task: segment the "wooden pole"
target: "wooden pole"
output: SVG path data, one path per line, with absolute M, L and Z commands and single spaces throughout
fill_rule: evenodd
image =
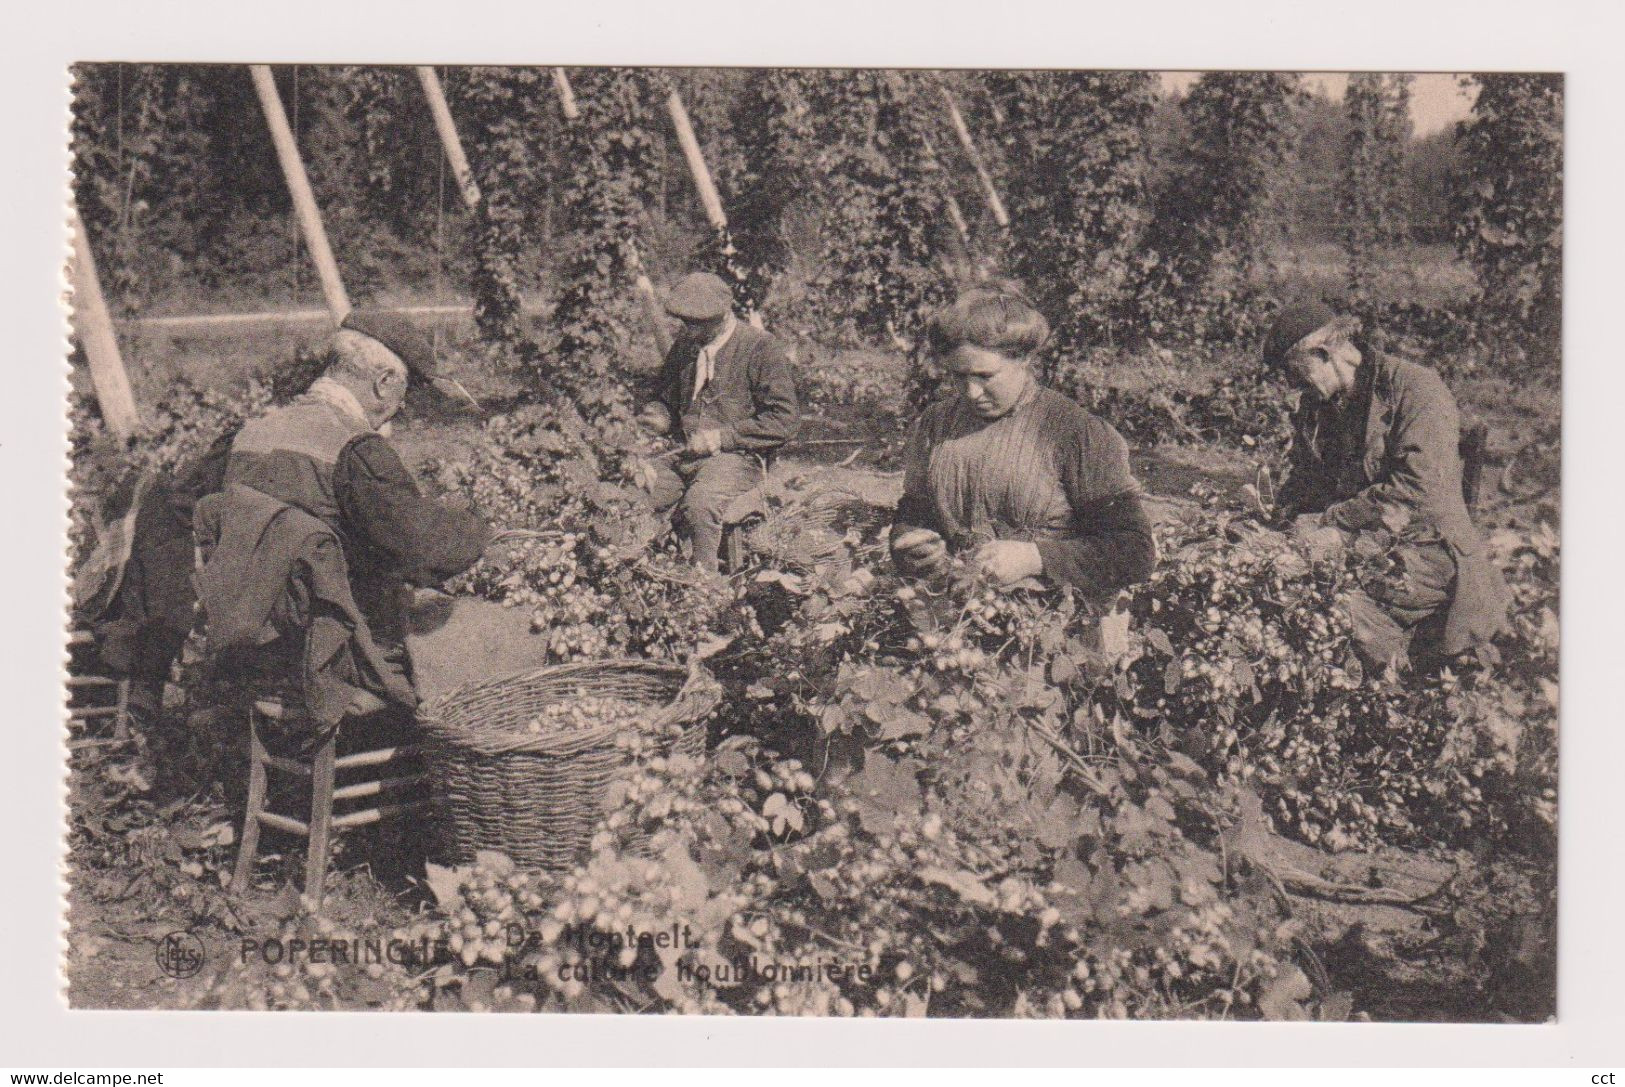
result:
M 663 307 L 643 264 L 635 241 L 629 239 L 626 244 L 629 263 L 633 272 L 635 283 L 644 307 L 646 316 L 659 354 L 663 358 L 669 353 L 672 343 Z
M 566 72 L 563 67 L 554 67 L 553 76 L 556 89 L 560 99 L 561 107 L 565 119 L 571 121 L 577 120 L 579 116 L 579 111 L 573 91 Z
M 969 227 L 961 206 L 945 180 L 942 191 L 950 220 L 963 240 L 968 244 L 970 240 Z M 930 139 L 921 134 L 921 139 L 926 168 L 931 171 L 939 171 L 941 167 Z
M 447 159 L 466 206 L 471 210 L 476 209 L 481 201 L 481 194 L 462 145 L 435 69 L 430 66 L 417 66 L 416 72 L 429 104 L 431 113 Z
M 959 139 L 979 178 L 985 200 L 1000 229 L 1007 229 L 1010 224 L 1009 216 L 988 169 L 972 137 L 950 89 L 944 85 L 939 89 L 947 108 L 951 122 Z
M 720 199 L 685 107 L 678 93 L 674 88 L 667 97 L 666 105 L 705 213 L 712 227 L 719 232 L 726 231 L 728 223 Z
M 141 429 L 141 421 L 122 360 L 110 317 L 100 285 L 85 227 L 76 208 L 72 211 L 73 255 L 71 274 L 73 312 L 79 336 L 88 360 L 93 385 L 103 418 L 114 435 L 123 441 Z
M 726 238 L 728 223 L 720 198 L 705 160 L 687 111 L 677 90 L 673 89 L 667 97 L 666 105 L 687 164 L 709 223 L 718 234 Z M 753 310 L 747 309 L 745 315 L 747 322 L 757 329 L 763 329 L 762 318 Z
M 316 267 L 326 302 L 336 325 L 344 320 L 351 306 L 325 233 L 319 211 L 270 69 L 269 65 L 249 65 L 251 74 L 301 226 L 304 239 Z

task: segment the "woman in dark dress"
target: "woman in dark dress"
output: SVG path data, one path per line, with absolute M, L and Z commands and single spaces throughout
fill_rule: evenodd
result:
M 1039 576 L 1101 599 L 1149 576 L 1157 559 L 1152 532 L 1129 461 L 1127 444 L 1110 425 L 1036 380 L 1031 361 L 1050 335 L 1047 321 L 1022 295 L 1009 290 L 977 289 L 932 316 L 928 328 L 930 352 L 953 380 L 953 394 L 928 407 L 911 432 L 904 456 L 905 482 L 890 541 L 894 562 L 904 574 L 927 577 L 945 570 L 953 555 L 963 555 L 1001 584 Z

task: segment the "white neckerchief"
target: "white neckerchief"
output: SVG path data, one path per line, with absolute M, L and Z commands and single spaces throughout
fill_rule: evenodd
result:
M 368 430 L 375 430 L 358 400 L 350 390 L 330 377 L 321 376 L 309 388 L 306 395 L 328 405 L 345 417 L 358 422 Z
M 697 400 L 702 390 L 714 378 L 715 362 L 716 356 L 729 341 L 737 326 L 737 319 L 729 312 L 725 326 L 716 338 L 700 350 L 696 366 L 696 374 L 693 398 Z

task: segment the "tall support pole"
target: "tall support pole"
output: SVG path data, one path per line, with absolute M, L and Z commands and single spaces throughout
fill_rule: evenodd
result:
M 351 307 L 323 226 L 319 211 L 269 66 L 265 65 L 249 65 L 251 74 L 300 223 L 306 246 L 315 264 L 326 302 L 336 324 L 342 322 Z
M 979 178 L 985 200 L 1000 229 L 1007 229 L 1010 224 L 1009 215 L 996 188 L 992 177 L 971 135 L 954 96 L 948 87 L 942 86 L 939 90 L 947 108 L 952 125 Z
M 466 206 L 472 211 L 477 208 L 481 200 L 481 193 L 463 148 L 441 84 L 434 68 L 430 66 L 417 66 L 416 72 L 429 104 L 431 113 L 447 159 Z
M 705 160 L 687 111 L 677 90 L 673 89 L 667 96 L 666 106 L 692 178 L 709 223 L 719 235 L 726 236 L 728 223 L 721 200 Z M 763 329 L 762 317 L 753 310 L 747 310 L 746 319 L 754 328 Z
M 644 307 L 645 315 L 655 341 L 658 352 L 663 359 L 669 352 L 672 346 L 672 339 L 667 327 L 665 314 L 654 287 L 643 264 L 635 241 L 630 239 L 626 243 L 629 263 L 634 274 L 635 284 Z
M 114 333 L 112 323 L 101 288 L 84 224 L 76 208 L 72 212 L 73 264 L 71 272 L 73 308 L 77 330 L 89 363 L 91 377 L 103 418 L 112 432 L 122 441 L 140 430 L 141 422 Z
M 717 232 L 725 231 L 728 225 L 721 201 L 696 136 L 689 116 L 678 92 L 674 88 L 667 97 L 666 105 L 687 164 L 709 223 Z
M 554 67 L 553 72 L 553 78 L 560 101 L 562 112 L 566 120 L 573 121 L 577 120 L 579 116 L 579 108 L 566 72 L 563 67 Z

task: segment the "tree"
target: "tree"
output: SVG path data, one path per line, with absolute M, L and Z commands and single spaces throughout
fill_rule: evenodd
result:
M 1156 101 L 1155 78 L 1144 72 L 996 72 L 986 78 L 989 93 L 1006 120 L 998 130 L 1005 171 L 1000 180 L 1014 229 L 1009 254 L 1009 270 L 1024 284 L 1053 325 L 1051 360 L 1077 355 L 1092 346 L 1119 341 L 1139 326 L 1133 307 L 1133 266 L 1147 219 L 1145 130 Z
M 81 64 L 73 68 L 74 88 L 70 127 L 74 161 L 73 195 L 106 290 L 114 303 L 129 297 L 137 281 L 135 241 L 145 205 L 135 200 L 135 191 L 149 173 L 153 146 L 153 113 L 157 103 L 156 68 L 147 65 Z M 138 104 L 133 111 L 126 103 L 126 97 Z
M 793 205 L 805 202 L 816 181 L 813 163 L 817 148 L 811 98 L 814 73 L 790 69 L 755 69 L 747 74 L 728 114 L 735 138 L 729 151 L 717 157 L 719 185 L 727 198 L 738 265 L 743 271 L 743 283 L 735 290 L 752 309 L 762 310 L 775 280 L 789 269 L 794 258 L 787 219 Z
M 819 155 L 814 161 L 818 176 L 819 246 L 809 309 L 825 332 L 839 339 L 881 339 L 910 350 L 926 314 L 950 295 L 950 277 L 937 261 L 945 215 L 946 180 L 941 170 L 930 170 L 919 106 L 911 85 L 873 70 L 819 72 L 812 80 L 810 108 Z
M 1185 158 L 1158 199 L 1149 238 L 1141 288 L 1150 331 L 1154 336 L 1171 335 L 1200 338 L 1244 332 L 1258 317 L 1256 303 L 1268 261 L 1268 247 L 1282 226 L 1277 209 L 1294 144 L 1293 115 L 1303 96 L 1299 75 L 1280 72 L 1209 72 L 1199 78 L 1179 106 L 1188 134 Z
M 246 70 L 242 65 L 77 65 L 73 121 L 77 196 L 110 294 L 126 311 L 170 290 L 219 291 L 282 300 L 309 283 L 285 185 Z M 333 242 L 342 259 L 347 284 L 359 298 L 401 272 L 400 250 L 420 245 L 432 213 L 434 135 L 412 139 L 414 117 L 428 123 L 420 101 L 402 101 L 392 69 L 279 66 L 273 71 Z
M 521 268 L 536 266 L 543 251 L 536 240 L 548 238 L 548 215 L 559 173 L 552 151 L 561 129 L 548 69 L 533 67 L 475 67 L 447 69 L 446 92 L 482 195 L 473 217 L 472 289 L 476 324 L 484 340 L 508 356 L 532 367 L 541 365 L 537 348 L 526 331 L 521 312 Z M 427 117 L 428 110 L 419 91 L 414 102 L 420 116 Z M 437 174 L 445 168 L 437 158 Z
M 1456 127 L 1462 155 L 1462 172 L 1453 203 L 1456 249 L 1477 274 L 1479 335 L 1497 361 L 1510 364 L 1526 358 L 1542 363 L 1555 379 L 1560 357 L 1562 258 L 1563 82 L 1561 74 L 1490 73 L 1473 76 L 1480 89 L 1470 118 Z
M 625 393 L 620 382 L 605 381 L 616 369 L 633 323 L 628 286 L 632 279 L 630 245 L 637 236 L 641 211 L 652 195 L 658 176 L 654 156 L 660 122 L 654 113 L 656 100 L 647 71 L 621 68 L 589 68 L 571 72 L 581 117 L 564 125 L 563 160 L 568 171 L 564 186 L 564 214 L 570 233 L 567 255 L 560 269 L 561 288 L 550 324 L 557 330 L 554 373 L 543 376 L 544 383 L 563 390 L 589 414 L 624 401 Z
M 1344 143 L 1342 169 L 1338 187 L 1339 239 L 1348 259 L 1348 290 L 1354 308 L 1368 312 L 1374 306 L 1386 251 L 1407 239 L 1405 196 L 1405 151 L 1411 128 L 1409 113 L 1411 76 L 1404 74 L 1355 73 L 1350 78 L 1343 102 L 1349 125 Z
M 1349 120 L 1343 103 L 1333 100 L 1322 83 L 1303 96 L 1301 109 L 1297 110 L 1297 136 L 1293 158 L 1293 171 L 1282 195 L 1288 222 L 1287 231 L 1293 244 L 1314 245 L 1337 242 L 1341 214 L 1338 207 L 1339 188 L 1349 128 Z
M 158 289 L 157 275 L 175 266 L 192 286 L 211 286 L 227 269 L 264 271 L 270 254 L 289 204 L 264 125 L 245 124 L 242 117 L 257 118 L 259 111 L 245 70 L 239 65 L 77 65 L 72 131 L 76 161 L 75 193 L 114 307 L 132 310 Z
M 1406 153 L 1407 209 L 1411 238 L 1417 243 L 1426 245 L 1447 244 L 1451 241 L 1451 201 L 1460 167 L 1460 152 L 1453 129 L 1448 128 L 1411 140 Z

